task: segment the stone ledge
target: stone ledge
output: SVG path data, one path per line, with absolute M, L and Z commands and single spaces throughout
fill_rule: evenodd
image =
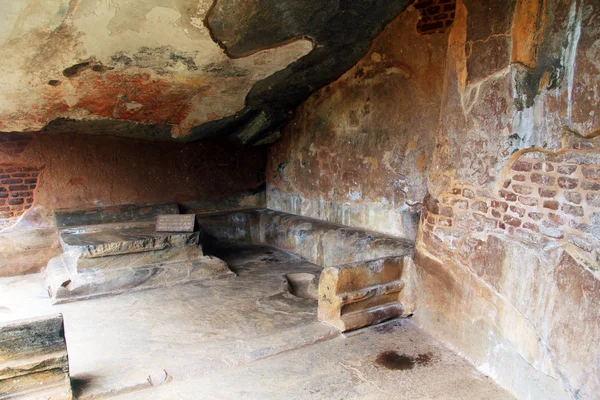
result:
M 56 400 L 72 398 L 69 374 L 68 358 L 64 332 L 62 315 L 57 315 L 13 321 L 0 325 L 0 357 L 3 361 L 0 365 L 0 398 L 27 398 L 38 399 L 43 398 Z

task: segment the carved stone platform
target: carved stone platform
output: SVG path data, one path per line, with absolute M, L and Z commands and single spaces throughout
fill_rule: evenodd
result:
M 207 243 L 231 241 L 245 243 L 263 244 L 293 253 L 323 268 L 318 283 L 318 319 L 344 331 L 355 329 L 397 317 L 406 317 L 415 310 L 413 251 L 414 241 L 391 236 L 281 212 L 265 209 L 205 215 L 198 215 L 197 220 L 203 238 Z
M 72 398 L 67 351 L 65 340 L 62 314 L 50 316 L 13 321 L 0 324 L 0 398 L 41 399 L 66 400 Z
M 126 209 L 127 213 L 119 217 L 102 210 L 91 213 L 93 222 L 107 220 L 111 222 L 88 225 L 70 225 L 64 222 L 85 222 L 85 213 L 78 212 L 75 219 L 64 212 L 57 219 L 57 225 L 62 226 L 59 236 L 64 252 L 50 261 L 46 269 L 48 291 L 53 304 L 92 298 L 96 297 L 182 284 L 190 282 L 234 276 L 223 261 L 215 257 L 205 256 L 199 242 L 199 233 L 195 233 L 155 232 L 155 212 L 177 212 L 177 207 L 145 207 L 152 212 L 140 213 L 131 205 L 117 210 Z M 125 220 L 132 215 L 137 216 L 134 220 Z

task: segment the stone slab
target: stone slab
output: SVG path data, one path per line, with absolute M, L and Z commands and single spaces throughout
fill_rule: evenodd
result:
M 49 293 L 53 304 L 57 304 L 125 293 L 178 285 L 189 283 L 235 276 L 225 262 L 215 257 L 203 256 L 177 261 L 176 257 L 170 262 L 146 264 L 140 259 L 135 260 L 129 255 L 116 257 L 124 258 L 124 262 L 132 262 L 128 265 L 119 263 L 118 259 L 107 261 L 114 264 L 115 268 L 92 268 L 77 270 L 78 257 L 66 254 L 62 254 L 50 261 L 46 270 L 46 279 Z M 104 257 L 98 260 L 103 261 L 110 257 Z
M 64 332 L 62 314 L 17 320 L 0 324 L 0 398 L 72 399 L 69 375 L 69 368 L 67 351 Z
M 142 205 L 131 204 L 114 206 L 100 207 L 92 209 L 78 210 L 58 210 L 55 212 L 56 226 L 60 228 L 111 223 L 133 221 L 141 221 L 154 220 L 157 215 L 166 214 L 179 214 L 179 206 L 175 203 L 163 203 L 165 204 Z
M 118 224 L 107 224 L 64 229 L 60 234 L 61 243 L 65 252 L 76 252 L 84 258 L 91 258 L 161 250 L 173 247 L 183 247 L 187 245 L 198 245 L 198 233 L 155 232 L 154 223 L 120 223 Z

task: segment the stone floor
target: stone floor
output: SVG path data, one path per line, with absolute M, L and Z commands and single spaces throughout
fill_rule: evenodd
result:
M 79 398 L 158 399 L 478 399 L 508 399 L 512 397 L 462 359 L 413 325 L 409 320 L 395 321 L 343 335 L 316 320 L 316 301 L 289 294 L 286 273 L 319 274 L 319 267 L 288 254 L 268 247 L 252 247 L 221 249 L 217 255 L 226 260 L 238 277 L 223 280 L 191 284 L 55 306 L 50 305 L 41 277 L 37 275 L 0 279 L 0 321 L 55 312 L 63 312 L 74 390 Z

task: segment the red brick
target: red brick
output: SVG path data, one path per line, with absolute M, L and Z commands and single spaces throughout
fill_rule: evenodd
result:
M 512 177 L 513 180 L 517 181 L 522 182 L 526 181 L 526 176 L 522 174 L 517 174 Z
M 539 188 L 538 191 L 541 197 L 548 198 L 553 198 L 555 197 L 557 193 L 556 190 L 545 188 Z
M 524 217 L 525 215 L 526 210 L 520 207 L 519 207 L 512 205 L 511 204 L 510 209 L 511 211 L 517 214 L 521 217 Z
M 30 197 L 34 194 L 31 192 L 12 192 L 11 195 L 11 197 Z
M 557 168 L 558 173 L 562 174 L 563 175 L 570 175 L 574 172 L 575 172 L 578 167 L 577 165 L 562 165 Z
M 582 196 L 580 193 L 576 192 L 571 192 L 567 191 L 563 193 L 566 200 L 572 203 L 579 204 L 580 204 L 582 200 Z
M 518 201 L 522 204 L 529 206 L 537 206 L 538 202 L 539 201 L 535 198 L 524 196 L 518 196 Z
M 29 186 L 27 185 L 12 185 L 8 187 L 9 191 L 15 191 L 24 190 L 28 190 L 29 188 Z
M 508 179 L 504 181 L 503 186 L 505 189 L 509 187 L 511 183 L 511 181 L 512 180 Z
M 564 189 L 573 189 L 577 187 L 579 183 L 579 180 L 575 178 L 561 177 L 558 178 L 558 186 Z
M 7 185 L 14 184 L 19 184 L 23 183 L 23 180 L 21 179 L 16 179 L 12 178 L 10 179 L 4 179 L 0 181 L 0 183 Z
M 533 189 L 531 187 L 523 185 L 515 184 L 512 188 L 514 192 L 519 193 L 517 194 L 529 195 L 533 193 Z
M 544 175 L 537 173 L 532 173 L 530 177 L 531 181 L 542 186 L 552 186 L 555 184 L 556 180 L 553 176 L 548 175 Z
M 517 200 L 517 195 L 511 192 L 509 192 L 505 190 L 500 190 L 499 195 L 508 201 L 513 202 Z
M 554 168 L 552 164 L 547 162 L 539 162 L 535 164 L 533 168 L 538 171 L 550 172 L 554 171 Z
M 559 226 L 564 224 L 565 222 L 565 220 L 560 216 L 554 213 L 549 213 L 548 215 L 548 219 L 554 224 Z
M 568 204 L 564 204 L 561 209 L 564 213 L 578 217 L 582 217 L 584 216 L 584 212 L 583 207 Z
M 502 214 L 502 212 L 501 214 L 498 210 L 494 209 L 491 209 L 491 213 L 494 218 L 501 218 Z
M 528 162 L 518 161 L 517 161 L 512 165 L 512 169 L 516 171 L 520 171 L 527 172 L 532 170 L 532 164 Z
M 600 180 L 600 167 L 596 166 L 583 166 L 582 172 L 584 177 L 587 179 L 596 180 Z
M 600 207 L 600 193 L 588 193 L 586 196 L 587 203 L 591 206 L 596 207 Z
M 539 230 L 538 226 L 532 223 L 528 222 L 524 223 L 523 224 L 523 228 L 531 230 L 535 232 L 539 232 Z
M 600 182 L 586 181 L 584 181 L 581 186 L 584 190 L 600 191 Z
M 24 203 L 24 199 L 20 198 L 15 198 L 17 199 L 10 199 L 8 202 L 9 205 L 19 205 Z
M 480 212 L 484 214 L 487 213 L 488 209 L 486 202 L 482 201 L 476 201 L 472 204 L 472 208 L 475 212 L 476 211 Z
M 516 227 L 519 227 L 521 224 L 521 219 L 508 215 L 504 215 L 503 220 L 503 221 L 509 225 Z
M 491 207 L 500 210 L 502 210 L 502 212 L 506 212 L 508 208 L 508 204 L 507 203 L 502 201 L 492 200 L 491 203 Z
M 532 212 L 527 215 L 534 220 L 538 221 L 542 219 L 544 216 L 544 214 L 535 212 Z
M 558 201 L 552 200 L 545 200 L 542 207 L 554 210 L 558 210 L 559 206 L 559 205 Z

